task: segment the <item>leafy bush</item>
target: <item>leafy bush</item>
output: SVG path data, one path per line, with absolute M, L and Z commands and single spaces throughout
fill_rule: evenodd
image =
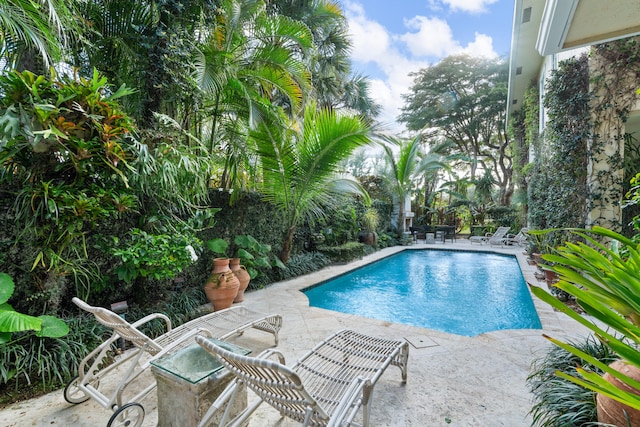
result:
M 116 100 L 132 92 L 123 86 L 116 91 L 111 90 L 105 78 L 94 72 L 92 78 L 75 80 L 71 77 L 41 76 L 26 71 L 6 73 L 0 77 L 0 92 L 4 94 L 0 101 L 0 161 L 11 173 L 1 174 L 2 181 L 19 183 L 13 208 L 16 222 L 24 228 L 21 238 L 37 240 L 40 248 L 31 261 L 34 269 L 40 267 L 45 271 L 76 274 L 76 270 L 68 271 L 69 259 L 86 258 L 85 237 L 98 221 L 118 218 L 122 213 L 137 208 L 138 200 L 134 191 L 128 184 L 131 162 L 138 154 L 138 145 L 130 136 L 134 128 L 130 119 L 120 108 Z
M 519 214 L 517 209 L 513 207 L 499 206 L 492 206 L 487 211 L 487 215 L 492 219 L 494 224 L 500 226 L 508 226 L 513 229 L 519 228 Z
M 364 255 L 364 244 L 357 242 L 348 242 L 338 246 L 324 246 L 318 247 L 318 250 L 326 255 L 334 262 L 348 262 L 352 260 L 362 258 Z
M 32 334 L 18 333 L 12 342 L 3 345 L 0 354 L 0 396 L 4 395 L 3 403 L 13 400 L 21 393 L 30 388 L 37 390 L 48 391 L 63 385 L 75 375 L 77 367 L 82 358 L 102 342 L 106 332 L 105 328 L 92 319 L 85 316 L 77 316 L 65 320 L 69 328 L 69 334 L 60 338 L 41 338 Z
M 384 248 L 398 245 L 400 243 L 397 237 L 397 233 L 395 232 L 383 232 L 385 233 L 380 233 L 378 236 L 378 247 L 380 248 Z
M 69 331 L 67 325 L 59 319 L 51 316 L 44 315 L 36 317 L 15 311 L 13 307 L 7 302 L 14 292 L 15 286 L 11 277 L 5 273 L 0 273 L 0 344 L 4 344 L 10 341 L 14 332 L 30 331 L 34 331 L 37 336 L 42 337 L 60 337 L 66 335 Z
M 170 234 L 151 234 L 139 229 L 133 228 L 122 242 L 117 237 L 113 236 L 113 244 L 109 251 L 123 263 L 116 269 L 119 279 L 130 282 L 139 277 L 149 277 L 159 280 L 174 278 L 178 274 L 187 266 L 198 259 L 193 247 L 200 247 L 201 243 L 195 236 L 176 232 Z
M 557 370 L 571 375 L 579 365 L 600 372 L 597 368 L 583 362 L 581 358 L 559 347 L 552 347 L 547 354 L 533 361 L 527 383 L 530 390 L 534 395 L 534 405 L 529 413 L 533 418 L 533 424 L 539 427 L 578 427 L 597 422 L 595 399 L 595 393 L 556 375 Z M 618 357 L 608 347 L 591 335 L 583 342 L 573 342 L 573 346 L 607 364 L 612 362 Z
M 287 264 L 286 269 L 277 271 L 277 280 L 285 280 L 304 275 L 321 269 L 331 264 L 331 259 L 324 254 L 317 252 L 306 252 L 297 254 L 291 257 Z

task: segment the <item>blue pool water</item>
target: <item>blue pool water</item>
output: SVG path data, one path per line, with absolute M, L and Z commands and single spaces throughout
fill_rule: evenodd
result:
M 460 335 L 474 336 L 487 332 L 506 329 L 541 329 L 541 324 L 519 266 L 515 257 L 486 253 L 438 250 L 407 250 L 305 290 L 311 306 L 367 317 L 443 331 Z

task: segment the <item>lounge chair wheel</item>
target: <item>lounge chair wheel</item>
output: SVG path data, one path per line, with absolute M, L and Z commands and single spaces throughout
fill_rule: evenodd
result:
M 66 386 L 64 390 L 64 399 L 68 402 L 72 404 L 78 404 L 82 403 L 86 401 L 90 398 L 85 392 L 78 387 L 78 376 L 75 376 Z M 97 384 L 95 386 L 97 389 Z
M 118 409 L 111 417 L 106 427 L 138 427 L 141 425 L 144 418 L 144 408 L 139 403 L 127 403 Z

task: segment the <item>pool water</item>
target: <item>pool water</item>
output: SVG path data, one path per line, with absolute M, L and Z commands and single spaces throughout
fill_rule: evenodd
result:
M 508 329 L 541 329 L 541 324 L 525 281 L 515 257 L 488 253 L 438 250 L 407 250 L 304 290 L 311 306 L 340 312 L 432 329 L 467 336 L 475 336 L 486 332 Z

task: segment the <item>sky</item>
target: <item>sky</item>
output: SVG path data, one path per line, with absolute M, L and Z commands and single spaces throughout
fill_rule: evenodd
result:
M 514 0 L 342 0 L 341 4 L 349 23 L 349 30 L 353 46 L 351 55 L 353 71 L 370 77 L 370 93 L 373 99 L 384 107 L 378 120 L 394 132 L 402 132 L 405 128 L 396 121 L 403 103 L 402 95 L 408 93 L 414 79 L 409 74 L 437 63 L 443 58 L 454 54 L 465 53 L 492 58 L 509 56 Z

